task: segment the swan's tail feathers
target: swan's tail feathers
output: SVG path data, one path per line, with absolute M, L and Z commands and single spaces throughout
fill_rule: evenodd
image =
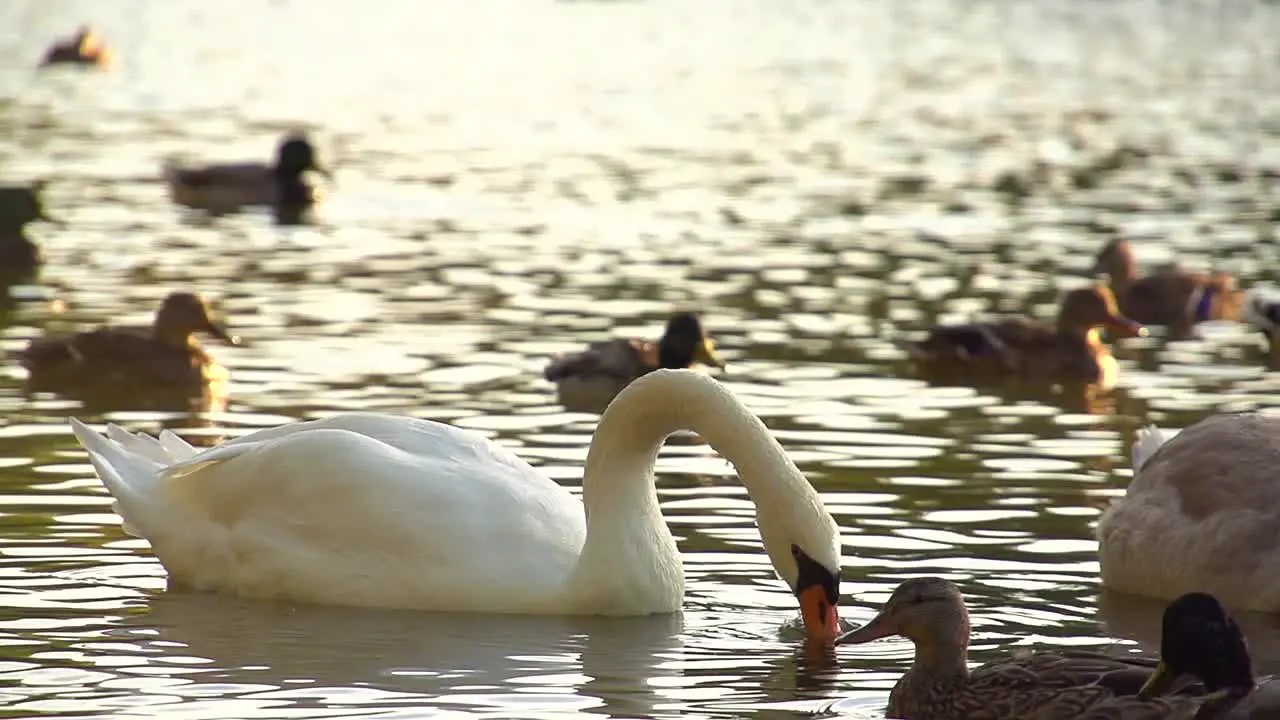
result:
M 124 531 L 137 537 L 148 537 L 147 519 L 155 512 L 153 506 L 159 494 L 160 471 L 166 463 L 160 459 L 163 452 L 158 441 L 142 434 L 135 435 L 109 424 L 106 437 L 75 418 L 70 418 L 70 423 L 76 437 L 85 449 L 101 481 L 114 499 L 113 509 L 121 517 Z
M 1135 475 L 1139 472 L 1143 466 L 1160 448 L 1169 439 L 1154 425 L 1150 425 L 1137 431 L 1132 448 L 1132 464 Z
M 166 429 L 161 432 L 158 438 L 160 444 L 166 452 L 171 463 L 185 462 L 197 454 L 198 450 L 171 431 Z

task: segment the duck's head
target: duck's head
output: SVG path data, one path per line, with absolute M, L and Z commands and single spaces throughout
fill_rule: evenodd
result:
M 1275 365 L 1280 365 L 1280 294 L 1276 294 L 1274 290 L 1255 288 L 1248 293 L 1244 304 L 1243 319 L 1262 333 L 1268 344 L 1270 361 Z
M 945 644 L 963 648 L 968 646 L 970 627 L 969 619 L 962 594 L 952 581 L 937 577 L 922 577 L 908 580 L 898 586 L 876 616 L 863 626 L 841 636 L 836 640 L 836 644 L 860 644 L 887 637 L 900 636 L 908 639 L 918 646 L 932 647 Z
M 241 342 L 237 337 L 230 335 L 221 324 L 214 322 L 210 316 L 208 308 L 203 299 L 197 294 L 188 292 L 173 292 L 164 300 L 155 318 L 155 333 L 159 337 L 183 343 L 194 333 L 206 333 L 230 345 L 237 345 Z
M 0 186 L 0 230 L 17 231 L 31 222 L 38 221 L 58 222 L 46 212 L 43 202 L 42 195 L 45 184 L 42 180 L 28 185 Z
M 1246 641 L 1239 628 L 1215 597 L 1204 593 L 1189 593 L 1178 598 L 1167 607 L 1163 615 L 1160 660 L 1155 671 L 1140 691 L 1139 697 L 1144 699 L 1159 695 L 1175 688 L 1183 679 L 1198 678 L 1210 692 L 1226 689 L 1251 689 L 1254 684 L 1253 669 Z
M 1137 264 L 1132 245 L 1128 240 L 1117 237 L 1108 242 L 1097 254 L 1092 271 L 1094 275 L 1105 274 L 1117 282 L 1127 282 L 1137 276 Z
M 683 312 L 674 315 L 669 319 L 664 332 L 658 344 L 659 363 L 660 367 L 672 369 L 687 368 L 696 362 L 723 369 L 727 366 L 716 350 L 713 341 L 707 336 L 699 318 L 696 314 Z
M 275 170 L 279 179 L 297 180 L 306 172 L 316 172 L 327 177 L 332 177 L 331 171 L 321 164 L 318 159 L 318 152 L 306 134 L 301 132 L 294 132 L 283 137 L 277 149 Z
M 1058 327 L 1063 330 L 1084 334 L 1101 329 L 1110 330 L 1116 337 L 1144 337 L 1148 334 L 1145 327 L 1121 314 L 1115 297 L 1112 291 L 1104 285 L 1100 284 L 1089 287 L 1076 289 L 1069 292 L 1063 298 L 1058 319 Z

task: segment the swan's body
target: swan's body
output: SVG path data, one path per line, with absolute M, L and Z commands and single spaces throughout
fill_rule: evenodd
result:
M 1169 441 L 1154 427 L 1138 431 L 1133 450 L 1134 476 L 1123 499 L 1116 501 L 1101 518 L 1097 529 L 1103 585 L 1118 591 L 1170 599 L 1192 591 L 1210 592 L 1232 608 L 1272 612 L 1280 611 L 1280 480 L 1275 473 L 1280 464 L 1280 418 L 1248 413 L 1214 415 L 1184 430 Z
M 200 453 L 168 432 L 155 439 L 110 427 L 106 439 L 73 419 L 73 426 L 130 532 L 146 538 L 175 583 L 196 589 L 324 603 L 455 611 L 632 615 L 674 612 L 683 600 L 683 573 L 677 549 L 658 507 L 651 470 L 663 437 L 678 429 L 694 429 L 734 463 L 759 510 L 757 519 L 771 560 L 805 605 L 806 590 L 819 583 L 831 599 L 831 622 L 840 563 L 837 528 L 814 491 L 760 421 L 716 382 L 692 371 L 656 371 L 633 383 L 608 409 L 597 428 L 587 460 L 582 502 L 507 450 L 475 433 L 428 421 L 373 414 L 351 414 L 260 431 Z

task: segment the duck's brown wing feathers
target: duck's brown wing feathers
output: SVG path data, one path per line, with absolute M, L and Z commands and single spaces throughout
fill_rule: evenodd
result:
M 165 168 L 166 176 L 174 182 L 193 187 L 203 187 L 225 185 L 248 186 L 268 183 L 270 179 L 270 167 L 261 163 L 229 163 L 200 166 L 183 166 L 175 164 L 167 164 Z
M 18 358 L 30 373 L 33 381 L 83 380 L 106 381 L 124 374 L 144 376 L 159 383 L 184 383 L 199 377 L 199 369 L 207 358 L 198 346 L 173 346 L 156 341 L 145 328 L 105 327 L 60 338 L 51 338 L 35 341 Z
M 1066 650 L 1052 653 L 1025 653 L 975 669 L 969 679 L 965 696 L 972 708 L 956 708 L 970 714 L 956 716 L 1002 720 L 1016 718 L 1036 718 L 1040 720 L 1061 720 L 1080 718 L 1094 708 L 1104 707 L 1122 697 L 1134 697 L 1156 667 L 1156 659 L 1137 656 L 1119 656 L 1095 652 Z M 1188 704 L 1182 700 L 1172 698 L 1151 703 L 1155 706 L 1167 705 L 1166 710 Z M 1180 690 L 1181 694 L 1190 697 L 1203 692 L 1202 686 L 1193 685 Z M 1145 712 L 1149 709 L 1143 704 L 1128 704 L 1128 711 Z M 1179 717 L 1155 714 L 1150 717 Z
M 646 347 L 653 344 L 642 341 L 617 339 L 593 344 L 583 351 L 563 354 L 553 359 L 544 370 L 544 376 L 548 381 L 556 382 L 572 377 L 601 376 L 623 380 L 633 379 L 652 369 L 657 364 L 646 362 L 650 354 L 656 359 L 656 349 Z
M 1014 370 L 1025 364 L 1027 357 L 1054 349 L 1061 341 L 1059 335 L 1049 326 L 1019 317 L 995 322 L 942 326 L 932 329 L 925 339 L 908 348 L 908 352 L 918 360 L 936 363 L 945 362 L 968 365 L 979 365 Z

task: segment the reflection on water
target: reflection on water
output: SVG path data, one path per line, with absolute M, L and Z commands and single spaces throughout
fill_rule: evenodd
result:
M 177 287 L 213 295 L 247 345 L 209 349 L 232 373 L 225 404 L 199 408 L 90 408 L 56 394 L 27 394 L 17 365 L 0 363 L 0 586 L 0 700 L 13 715 L 229 717 L 420 716 L 432 709 L 493 716 L 770 717 L 834 710 L 875 718 L 911 649 L 898 640 L 840 652 L 837 667 L 803 655 L 785 628 L 796 608 L 763 557 L 745 492 L 704 444 L 675 443 L 662 452 L 659 496 L 685 556 L 689 593 L 683 617 L 620 621 L 442 617 L 259 604 L 163 593 L 163 574 L 142 541 L 126 537 L 63 420 L 70 413 L 209 442 L 287 421 L 358 409 L 427 416 L 491 434 L 568 486 L 577 485 L 594 416 L 565 412 L 540 374 L 549 356 L 613 336 L 656 337 L 673 307 L 699 311 L 731 366 L 723 379 L 765 420 L 822 492 L 845 535 L 845 618 L 864 621 L 902 578 L 935 573 L 958 581 L 972 602 L 976 661 L 1011 644 L 1107 644 L 1116 636 L 1151 640 L 1151 610 L 1122 613 L 1099 592 L 1091 522 L 1126 481 L 1131 431 L 1146 422 L 1181 428 L 1210 412 L 1275 404 L 1280 385 L 1257 332 L 1213 322 L 1174 342 L 1161 333 L 1117 343 L 1120 386 L 1100 395 L 960 387 L 914 379 L 899 344 L 929 326 L 1008 311 L 1051 320 L 1063 291 L 1083 283 L 1097 249 L 1116 232 L 1132 239 L 1144 268 L 1170 260 L 1236 274 L 1244 285 L 1276 280 L 1274 124 L 1278 12 L 1262 0 L 900 3 L 882 0 L 408 3 L 271 2 L 9 1 L 0 13 L 0 184 L 47 178 L 46 204 L 65 224 L 28 227 L 48 260 L 36 282 L 10 287 L 0 348 L 11 353 L 43 333 L 149 318 L 156 298 Z M 311 226 L 281 229 L 262 209 L 215 218 L 173 207 L 158 174 L 165 156 L 260 160 L 293 128 L 309 130 L 337 174 Z M 118 53 L 111 71 L 33 70 L 48 41 L 88 21 Z M 1267 621 L 1245 620 L 1266 655 Z

